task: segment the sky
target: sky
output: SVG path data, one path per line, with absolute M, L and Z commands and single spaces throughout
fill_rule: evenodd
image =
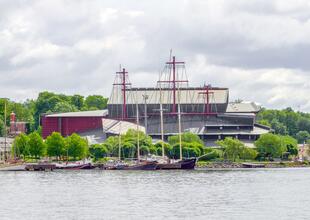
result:
M 80 94 L 84 95 L 97 94 L 109 97 L 114 79 L 115 72 L 119 70 L 120 65 L 128 70 L 133 87 L 155 86 L 159 73 L 169 59 L 171 49 L 177 60 L 185 61 L 187 75 L 192 86 L 199 86 L 205 83 L 220 87 L 229 87 L 231 101 L 241 99 L 245 101 L 255 101 L 265 107 L 281 109 L 289 106 L 297 110 L 310 112 L 310 2 L 306 0 L 194 0 L 140 1 L 128 0 L 124 1 L 116 0 L 0 0 L 0 97 L 7 97 L 16 101 L 23 101 L 29 98 L 36 98 L 39 92 L 46 91 L 68 94 Z

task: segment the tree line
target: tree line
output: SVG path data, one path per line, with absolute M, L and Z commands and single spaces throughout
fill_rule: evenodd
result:
M 39 94 L 37 99 L 26 100 L 25 102 L 20 103 L 5 99 L 0 99 L 0 136 L 4 135 L 4 106 L 6 101 L 7 106 L 6 117 L 7 126 L 9 126 L 10 116 L 10 112 L 15 112 L 17 121 L 23 121 L 28 123 L 28 133 L 32 132 L 38 129 L 39 125 L 40 115 L 46 113 L 74 112 L 76 111 L 99 110 L 106 108 L 108 99 L 100 95 L 90 95 L 86 97 L 79 95 L 70 95 L 58 94 L 51 92 L 44 91 Z
M 14 158 L 21 158 L 25 160 L 30 159 L 39 159 L 46 156 L 54 158 L 58 160 L 68 160 L 70 157 L 74 160 L 78 159 L 82 159 L 86 158 L 89 154 L 89 149 L 87 140 L 81 137 L 75 133 L 67 137 L 62 137 L 60 133 L 54 132 L 44 141 L 41 136 L 38 132 L 34 132 L 27 135 L 23 133 L 15 137 L 12 148 L 11 153 Z
M 153 143 L 152 138 L 141 131 L 130 129 L 126 133 L 119 136 L 110 136 L 101 144 L 88 145 L 87 140 L 76 134 L 66 137 L 62 137 L 60 133 L 54 132 L 44 141 L 38 132 L 29 133 L 29 135 L 23 134 L 18 135 L 13 142 L 12 155 L 17 158 L 21 158 L 25 159 L 30 158 L 38 159 L 42 157 L 46 157 L 53 158 L 57 160 L 80 159 L 91 157 L 95 160 L 99 160 L 109 157 L 121 157 L 122 159 L 137 158 L 137 149 L 139 141 L 140 151 L 140 155 L 144 156 L 151 155 L 162 156 L 162 149 L 164 149 L 164 155 L 172 159 L 180 159 L 179 142 L 179 135 L 169 136 L 167 142 L 160 141 Z M 237 139 L 230 137 L 217 141 L 218 148 L 214 148 L 206 147 L 198 135 L 188 132 L 181 134 L 182 146 L 182 156 L 185 158 L 198 157 L 202 160 L 209 161 L 216 160 L 214 161 L 265 160 L 272 160 L 273 158 L 290 159 L 298 154 L 297 140 L 289 136 L 284 136 L 270 133 L 262 135 L 254 144 L 254 148 L 247 147 L 244 143 Z M 138 139 L 138 131 L 139 133 L 139 140 Z
M 276 134 L 283 135 L 289 135 L 297 139 L 299 143 L 307 142 L 310 137 L 310 113 L 296 112 L 291 108 L 287 108 L 282 110 L 272 110 L 263 108 L 257 115 L 257 122 L 270 127 L 274 130 Z

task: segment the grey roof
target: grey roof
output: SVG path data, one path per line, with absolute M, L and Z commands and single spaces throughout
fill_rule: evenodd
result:
M 226 112 L 229 113 L 255 113 L 259 112 L 261 108 L 260 106 L 253 102 L 243 102 L 239 103 L 230 103 L 228 104 Z
M 88 111 L 74 112 L 58 113 L 46 115 L 46 117 L 103 117 L 108 115 L 108 110 L 96 110 L 94 111 Z
M 102 127 L 98 129 L 89 130 L 85 132 L 78 133 L 81 137 L 86 138 L 88 142 L 90 145 L 95 144 L 100 144 L 104 142 L 106 138 L 105 132 L 104 134 Z
M 141 88 L 137 89 L 133 88 L 126 91 L 126 103 L 131 104 L 144 104 L 143 96 L 148 95 L 147 104 L 156 104 L 160 103 L 160 93 L 162 97 L 162 104 L 173 104 L 173 99 L 172 90 L 166 90 L 164 89 L 160 91 L 158 88 L 144 88 L 146 89 Z M 180 88 L 180 90 L 176 92 L 177 100 L 180 96 L 180 104 L 202 104 L 206 103 L 205 97 L 206 95 L 200 93 L 205 92 L 205 90 L 202 86 L 201 88 Z M 210 104 L 217 103 L 228 103 L 229 90 L 226 88 L 210 88 L 209 101 Z M 118 88 L 113 88 L 111 96 L 107 104 L 122 104 L 123 102 L 122 91 Z
M 102 118 L 102 124 L 103 130 L 105 133 L 114 134 L 124 134 L 130 129 L 137 129 L 137 124 L 130 122 L 117 120 L 104 118 L 103 120 Z M 145 127 L 139 125 L 139 130 L 145 133 Z

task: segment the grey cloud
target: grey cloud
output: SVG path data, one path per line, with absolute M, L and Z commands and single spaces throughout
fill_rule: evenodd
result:
M 58 92 L 90 94 L 95 93 L 109 96 L 114 78 L 114 72 L 118 70 L 120 64 L 129 70 L 132 83 L 137 86 L 155 85 L 159 72 L 169 57 L 170 47 L 179 60 L 186 61 L 188 73 L 193 85 L 201 85 L 205 80 L 219 86 L 230 86 L 232 99 L 239 98 L 257 101 L 269 107 L 302 106 L 303 110 L 310 111 L 310 105 L 305 94 L 309 93 L 309 85 L 302 82 L 309 80 L 310 65 L 308 61 L 310 46 L 310 10 L 307 1 L 254 1 L 239 0 L 235 1 L 213 0 L 169 1 L 164 4 L 157 1 L 56 1 L 0 1 L 0 43 L 0 90 L 1 96 L 6 96 L 18 100 L 36 97 L 39 91 L 48 90 Z M 294 78 L 291 82 L 273 81 L 273 77 L 283 77 L 289 81 L 289 77 Z M 291 98 L 291 93 L 298 98 Z

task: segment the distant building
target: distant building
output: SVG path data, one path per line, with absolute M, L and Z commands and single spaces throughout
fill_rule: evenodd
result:
M 157 86 L 144 88 L 132 88 L 128 78 L 128 72 L 124 69 L 117 73 L 109 101 L 107 110 L 55 114 L 47 114 L 42 117 L 43 136 L 46 137 L 54 131 L 59 131 L 64 137 L 75 132 L 84 135 L 95 142 L 102 141 L 110 135 L 116 135 L 130 128 L 136 128 L 137 109 L 139 114 L 139 125 L 143 127 L 147 134 L 151 136 L 155 139 L 161 139 L 161 116 L 160 111 L 162 111 L 164 137 L 166 140 L 169 136 L 178 134 L 178 111 L 180 112 L 181 118 L 181 128 L 182 132 L 191 132 L 199 135 L 206 144 L 212 146 L 216 140 L 220 140 L 226 137 L 232 137 L 237 138 L 247 143 L 252 143 L 262 134 L 270 132 L 270 128 L 256 123 L 256 115 L 260 110 L 260 106 L 252 102 L 247 102 L 229 103 L 229 89 L 207 85 L 199 87 L 190 87 L 186 78 L 186 73 L 184 63 L 175 61 L 174 56 L 172 61 L 167 62 L 163 72 L 160 76 Z

